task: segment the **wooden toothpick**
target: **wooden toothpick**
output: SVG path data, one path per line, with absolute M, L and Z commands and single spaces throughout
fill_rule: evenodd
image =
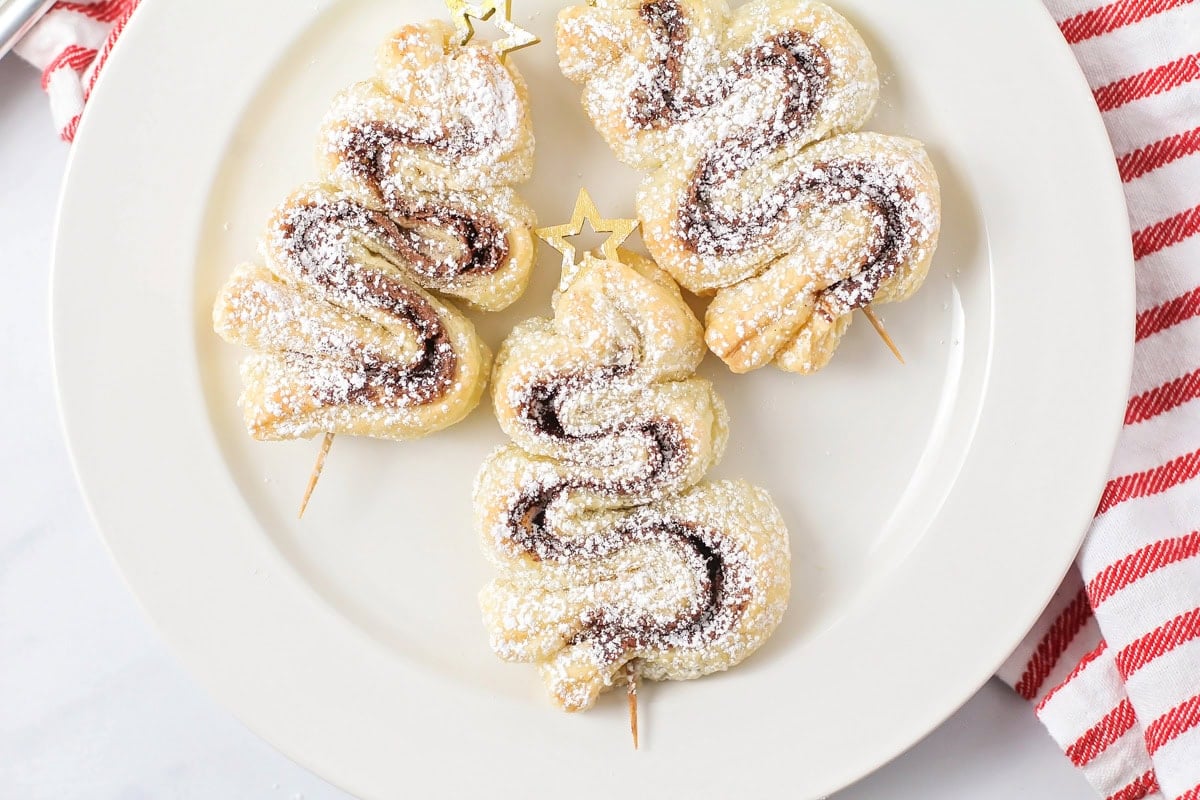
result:
M 326 432 L 303 497 L 298 514 L 298 518 L 302 518 L 323 470 L 325 462 L 335 436 L 333 432 Z
M 874 312 L 870 305 L 861 307 L 861 310 L 873 327 L 878 335 L 896 358 L 901 364 L 905 364 L 905 361 L 897 346 L 884 326 Z
M 626 664 L 627 678 L 627 701 L 633 745 L 636 751 L 639 746 L 637 684 L 638 673 L 635 661 L 632 660 Z

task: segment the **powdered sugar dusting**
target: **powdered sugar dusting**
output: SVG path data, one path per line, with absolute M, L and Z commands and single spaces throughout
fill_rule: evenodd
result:
M 445 22 L 402 27 L 380 48 L 377 77 L 347 89 L 334 102 L 321 130 L 318 162 L 322 179 L 299 188 L 276 209 L 260 248 L 264 266 L 240 266 L 223 289 L 214 308 L 215 331 L 258 352 L 243 365 L 243 404 L 250 433 L 258 438 L 291 438 L 333 432 L 401 439 L 424 435 L 457 422 L 477 404 L 487 378 L 490 356 L 468 320 L 457 309 L 428 290 L 486 309 L 504 308 L 523 293 L 532 263 L 532 212 L 510 186 L 530 177 L 533 145 L 525 86 L 515 68 L 502 64 L 487 45 L 456 46 Z
M 704 352 L 701 329 L 671 280 L 650 262 L 626 254 L 633 266 L 588 258 L 556 300 L 554 320 L 533 320 L 517 327 L 498 355 L 493 390 L 498 420 L 515 443 L 496 452 L 481 469 L 475 492 L 476 517 L 484 548 L 502 573 L 480 595 L 493 649 L 504 659 L 536 663 L 556 704 L 571 711 L 589 707 L 600 692 L 622 679 L 624 664 L 636 659 L 640 674 L 651 679 L 689 679 L 735 665 L 765 642 L 785 610 L 789 588 L 789 557 L 785 525 L 765 492 L 743 483 L 703 483 L 704 475 L 723 453 L 726 435 L 725 408 L 709 383 L 693 375 Z
M 852 134 L 870 115 L 878 95 L 878 74 L 865 44 L 847 21 L 824 4 L 799 0 L 757 0 L 730 15 L 722 4 L 700 0 L 645 0 L 637 5 L 609 2 L 565 9 L 559 19 L 559 54 L 564 74 L 584 83 L 584 108 L 617 155 L 627 162 L 650 171 L 637 198 L 645 240 L 656 260 L 689 290 L 718 295 L 708 315 L 709 346 L 738 372 L 774 362 L 793 371 L 810 372 L 826 364 L 847 324 L 834 321 L 867 304 L 905 299 L 923 282 L 936 242 L 940 218 L 936 173 L 918 142 L 875 134 Z M 753 279 L 764 285 L 731 294 L 730 289 Z

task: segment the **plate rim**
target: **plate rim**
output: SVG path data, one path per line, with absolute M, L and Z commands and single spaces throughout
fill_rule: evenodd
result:
M 264 726 L 258 712 L 251 713 L 228 699 L 228 687 L 212 677 L 210 671 L 178 645 L 179 632 L 170 633 L 139 577 L 135 578 L 123 550 L 102 520 L 103 512 L 98 510 L 95 472 L 85 465 L 80 453 L 81 422 L 77 406 L 64 390 L 64 385 L 72 382 L 63 365 L 71 360 L 65 343 L 77 334 L 66 327 L 62 292 L 69 292 L 69 285 L 64 279 L 64 254 L 72 248 L 65 231 L 72 227 L 63 223 L 77 213 L 72 206 L 78 164 L 86 159 L 94 159 L 92 141 L 99 136 L 90 132 L 102 123 L 89 123 L 89 117 L 101 118 L 99 114 L 86 114 L 81 122 L 76 142 L 69 155 L 56 217 L 52 256 L 51 329 L 55 391 L 60 419 L 72 466 L 89 514 L 119 573 L 156 629 L 192 675 L 250 728 L 290 757 L 323 777 L 342 773 L 342 779 L 329 778 L 353 792 L 375 797 L 368 787 L 356 787 L 357 781 L 346 778 L 343 771 L 321 763 L 322 759 L 300 748 L 280 743 L 279 738 L 260 732 Z M 1115 382 L 1127 386 L 1132 370 L 1134 348 L 1133 333 L 1135 302 L 1133 256 L 1123 190 L 1114 159 L 1110 158 L 1107 170 L 1097 163 L 1097 178 L 1105 184 L 1109 202 L 1119 204 L 1123 223 L 1121 252 L 1113 257 L 1128 264 L 1122 293 L 1126 301 L 1124 348 L 1109 353 Z M 924 730 L 914 737 L 904 736 L 905 742 L 888 748 L 889 752 L 868 763 L 860 762 L 854 776 L 829 789 L 833 792 L 868 774 L 899 755 L 948 717 L 990 677 L 1022 639 L 1022 635 L 1011 642 L 1002 656 L 978 679 L 966 680 L 970 687 L 952 704 L 940 704 L 939 710 L 915 725 Z M 156 14 L 167 4 L 147 0 L 126 30 L 94 92 L 102 101 L 117 90 L 108 87 L 117 83 L 109 75 L 124 75 L 125 54 L 149 37 L 141 32 L 149 9 Z M 1125 397 L 1123 392 L 1113 410 L 1111 422 L 1095 434 L 1106 443 L 1102 449 L 1111 456 L 1122 428 Z M 1042 592 L 1036 605 L 1040 613 L 1073 563 L 1073 555 L 1057 573 L 1057 580 L 1049 592 Z M 1066 42 L 1061 40 L 1060 53 L 1067 53 L 1081 90 L 1087 90 L 1086 80 Z M 1099 135 L 1107 144 L 1108 138 L 1099 109 L 1090 114 L 1091 137 Z M 1073 554 L 1089 531 L 1090 513 L 1083 521 L 1076 537 L 1062 536 L 1071 542 Z M 1038 0 L 1025 0 L 1025 7 L 1034 7 L 1058 33 L 1051 15 Z M 1094 497 L 1099 498 L 1107 474 L 1107 459 L 1095 484 Z M 1035 613 L 1021 629 L 1027 629 L 1037 618 Z M 1080 118 L 1075 121 L 1082 126 L 1084 119 Z

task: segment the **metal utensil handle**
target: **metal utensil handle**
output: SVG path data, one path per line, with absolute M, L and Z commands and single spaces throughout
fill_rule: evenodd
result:
M 0 0 L 0 59 L 4 56 L 16 43 L 41 17 L 54 4 L 55 0 Z

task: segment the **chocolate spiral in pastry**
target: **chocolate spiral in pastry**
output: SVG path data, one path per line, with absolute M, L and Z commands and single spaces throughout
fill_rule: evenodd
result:
M 533 320 L 515 329 L 498 356 L 493 388 L 497 417 L 514 444 L 498 450 L 482 468 L 475 491 L 476 516 L 485 549 L 502 573 L 480 595 L 493 648 L 503 659 L 536 662 L 553 700 L 568 711 L 585 709 L 618 678 L 625 663 L 637 658 L 640 674 L 653 679 L 687 679 L 731 667 L 768 638 L 783 613 L 789 589 L 787 533 L 766 492 L 740 482 L 704 483 L 702 479 L 724 450 L 726 424 L 723 405 L 708 382 L 693 376 L 703 354 L 702 330 L 669 278 L 648 261 L 626 254 L 627 264 L 590 259 L 556 299 L 554 320 Z
M 641 3 L 600 0 L 596 7 L 565 8 L 559 19 L 559 54 L 564 73 L 585 84 L 584 107 L 620 158 L 650 172 L 637 198 L 645 241 L 655 259 L 689 290 L 718 295 L 706 318 L 708 345 L 737 372 L 774 362 L 792 371 L 811 372 L 827 364 L 856 307 L 907 298 L 923 282 L 936 244 L 940 217 L 937 177 L 922 147 L 912 140 L 853 131 L 864 123 L 878 95 L 878 77 L 867 48 L 848 22 L 823 4 L 804 0 L 758 0 L 729 15 L 722 5 L 704 0 L 647 0 Z M 746 281 L 758 288 L 728 293 Z
M 793 30 L 783 31 L 736 54 L 728 66 L 694 88 L 685 87 L 684 67 L 688 57 L 687 43 L 692 31 L 679 0 L 648 0 L 637 9 L 640 19 L 649 28 L 660 57 L 647 63 L 628 99 L 626 113 L 633 127 L 647 129 L 668 127 L 707 113 L 711 107 L 726 100 L 738 85 L 765 71 L 777 71 L 786 91 L 776 115 L 766 121 L 767 128 L 776 129 L 808 125 L 819 110 L 828 89 L 831 66 L 825 51 L 805 32 Z
M 404 325 L 416 335 L 419 357 L 408 365 L 361 354 L 363 382 L 347 391 L 344 398 L 335 396 L 337 386 L 316 386 L 321 402 L 342 402 L 396 406 L 421 405 L 436 401 L 449 390 L 458 370 L 458 357 L 438 311 L 426 296 L 392 271 L 370 267 L 371 259 L 352 252 L 355 245 L 390 255 L 389 264 L 403 264 L 430 283 L 442 283 L 456 272 L 470 270 L 474 265 L 435 261 L 420 250 L 420 238 L 412 235 L 412 229 L 402 229 L 394 216 L 362 207 L 350 199 L 331 197 L 316 189 L 286 205 L 282 219 L 276 225 L 273 251 L 286 261 L 282 266 L 297 285 L 304 285 L 335 306 L 347 309 L 368 309 Z
M 503 266 L 510 250 L 504 232 L 494 220 L 451 205 L 436 205 L 426 198 L 409 205 L 389 203 L 385 210 L 367 206 L 349 197 L 319 186 L 305 191 L 286 205 L 276 232 L 283 257 L 296 261 L 297 272 L 326 282 L 341 279 L 359 267 L 353 250 L 356 246 L 377 254 L 386 253 L 389 260 L 412 274 L 426 288 L 448 291 L 465 278 L 491 275 Z
M 258 438 L 288 438 L 332 431 L 400 439 L 423 435 L 457 422 L 479 402 L 491 357 L 468 320 L 439 294 L 488 310 L 506 307 L 523 292 L 533 260 L 532 214 L 510 185 L 529 178 L 533 142 L 524 85 L 514 68 L 501 63 L 490 48 L 451 46 L 452 29 L 442 22 L 401 28 L 380 50 L 376 78 L 353 86 L 337 97 L 323 124 L 319 154 L 322 179 L 298 189 L 275 211 L 262 246 L 265 264 L 240 266 L 221 292 L 214 310 L 214 327 L 222 336 L 257 351 L 243 363 L 243 404 L 250 433 Z

